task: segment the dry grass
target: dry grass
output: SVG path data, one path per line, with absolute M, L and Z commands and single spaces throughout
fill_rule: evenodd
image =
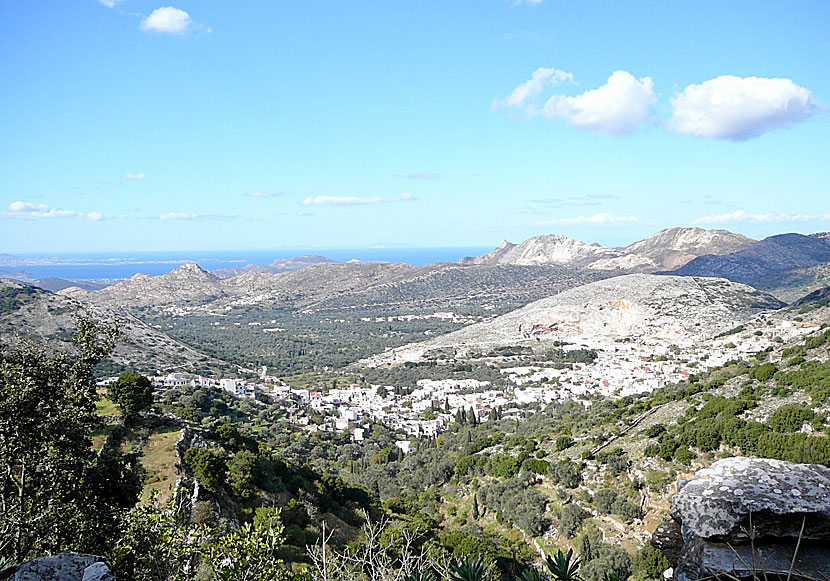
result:
M 172 487 L 175 483 L 175 477 L 173 465 L 176 459 L 175 446 L 180 436 L 180 429 L 171 428 L 151 434 L 143 451 L 142 463 L 147 473 L 147 478 L 142 494 L 142 501 L 148 500 L 152 490 L 159 490 L 161 494 L 161 501 L 164 502 L 170 498 L 172 493 Z
M 106 388 L 99 388 L 98 391 L 99 399 L 96 403 L 96 411 L 99 416 L 120 416 L 120 412 L 114 403 L 106 397 Z

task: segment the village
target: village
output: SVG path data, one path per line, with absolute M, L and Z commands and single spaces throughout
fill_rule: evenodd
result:
M 745 360 L 782 342 L 805 335 L 815 329 L 812 325 L 781 319 L 759 319 L 755 324 L 707 342 L 705 346 L 685 346 L 628 341 L 611 343 L 587 340 L 565 346 L 564 350 L 591 349 L 597 354 L 591 363 L 553 364 L 536 360 L 522 362 L 522 356 L 488 357 L 484 363 L 496 366 L 503 380 L 501 387 L 475 377 L 475 370 L 467 378 L 419 379 L 403 391 L 390 386 L 353 383 L 343 387 L 297 388 L 280 378 L 269 375 L 266 367 L 261 368 L 256 380 L 233 378 L 216 378 L 180 373 L 151 376 L 154 387 L 161 390 L 189 387 L 217 390 L 264 405 L 269 404 L 282 406 L 295 429 L 307 431 L 349 432 L 353 441 L 360 443 L 371 424 L 381 424 L 410 438 L 398 441 L 397 446 L 405 453 L 409 452 L 413 440 L 437 436 L 462 415 L 474 422 L 487 422 L 495 417 L 519 420 L 550 404 L 576 401 L 588 407 L 600 397 L 619 397 L 652 391 L 663 386 L 688 380 L 690 376 L 735 360 Z M 451 360 L 437 360 L 436 365 L 455 363 Z M 99 382 L 103 386 L 117 378 L 113 377 Z

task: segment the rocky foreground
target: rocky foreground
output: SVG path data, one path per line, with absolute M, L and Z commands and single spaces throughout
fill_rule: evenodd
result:
M 652 544 L 662 550 L 673 566 L 664 576 L 679 581 L 701 581 L 705 579 L 822 581 L 827 579 L 830 572 L 830 469 L 819 465 L 797 464 L 775 460 L 735 457 L 721 460 L 697 472 L 694 479 L 678 483 L 678 492 L 672 499 L 672 519 L 659 526 L 652 539 Z M 0 571 L 0 578 L 16 581 L 107 581 L 113 579 L 106 563 L 98 557 L 73 553 L 64 553 L 38 559 Z
M 678 482 L 679 491 L 672 499 L 672 520 L 659 526 L 651 543 L 662 550 L 674 567 L 673 578 L 682 581 L 710 579 L 823 580 L 830 574 L 830 469 L 820 465 L 791 463 L 776 460 L 736 457 L 721 460 L 698 472 L 693 480 Z

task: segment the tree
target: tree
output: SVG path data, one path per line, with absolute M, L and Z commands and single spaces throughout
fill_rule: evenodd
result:
M 597 547 L 593 559 L 582 567 L 581 571 L 584 581 L 604 581 L 615 578 L 618 579 L 627 579 L 631 572 L 631 559 L 627 552 L 620 546 L 607 544 L 602 544 Z
M 93 450 L 91 434 L 102 426 L 95 407 L 97 396 L 93 370 L 113 349 L 117 329 L 99 325 L 90 318 L 80 318 L 72 350 L 48 354 L 44 346 L 25 343 L 10 351 L 0 346 L 0 555 L 18 563 L 30 556 L 70 549 L 102 553 L 113 540 L 121 511 L 134 505 L 141 490 L 142 470 L 136 454 L 122 454 L 117 446 L 104 446 L 100 452 Z
M 612 512 L 614 503 L 617 501 L 617 492 L 607 488 L 602 488 L 596 492 L 593 498 L 594 503 L 600 513 L 607 514 Z
M 197 481 L 208 489 L 216 491 L 224 484 L 228 467 L 223 454 L 217 450 L 198 448 L 190 448 L 185 452 L 184 461 L 190 467 Z
M 660 579 L 664 571 L 671 566 L 669 562 L 660 550 L 648 544 L 646 544 L 635 556 L 632 561 L 632 568 L 634 572 L 645 578 Z
M 230 483 L 235 493 L 241 498 L 245 500 L 249 500 L 253 498 L 257 492 L 256 487 L 256 478 L 258 469 L 259 469 L 257 456 L 248 450 L 241 450 L 234 455 L 227 464 Z
M 557 451 L 562 451 L 574 445 L 574 440 L 568 435 L 562 435 L 557 438 L 555 443 L 555 447 Z
M 202 546 L 201 550 L 217 581 L 273 581 L 286 580 L 292 577 L 276 554 L 283 543 L 283 526 L 280 521 L 278 511 L 269 511 L 262 514 L 258 513 L 254 523 L 246 523 L 239 529 L 229 531 L 222 535 L 215 541 Z
M 124 423 L 128 425 L 135 421 L 139 413 L 151 407 L 153 403 L 153 386 L 148 378 L 134 371 L 124 371 L 117 380 L 109 385 L 107 391 L 107 397 L 119 407 Z
M 571 538 L 575 535 L 582 523 L 589 515 L 589 514 L 576 504 L 571 503 L 565 505 L 562 509 L 559 516 L 559 529 L 566 537 Z
M 189 540 L 190 530 L 176 512 L 171 499 L 165 506 L 158 507 L 159 492 L 154 490 L 150 502 L 135 506 L 122 520 L 117 540 L 111 553 L 107 554 L 108 559 L 112 564 L 116 579 L 129 579 L 135 581 L 189 581 L 193 576 L 187 572 L 191 569 L 189 565 L 199 557 L 199 546 Z

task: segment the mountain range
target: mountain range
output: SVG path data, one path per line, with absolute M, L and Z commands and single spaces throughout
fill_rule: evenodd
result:
M 460 263 L 469 265 L 488 264 L 542 265 L 551 264 L 572 267 L 585 267 L 597 270 L 609 270 L 647 272 L 677 268 L 700 256 L 729 254 L 751 247 L 756 241 L 741 235 L 722 230 L 674 227 L 662 230 L 650 237 L 625 247 L 611 248 L 568 238 L 560 234 L 554 234 L 532 237 L 517 245 L 506 241 L 492 251 L 479 257 L 461 259 Z
M 7 308 L 5 334 L 13 333 L 15 327 L 41 329 L 42 336 L 58 336 L 72 331 L 69 318 L 57 328 L 49 328 L 48 313 L 74 313 L 85 307 L 103 316 L 116 314 L 165 349 L 169 368 L 193 367 L 210 359 L 197 351 L 205 348 L 218 359 L 209 363 L 214 368 L 228 360 L 242 365 L 253 344 L 272 366 L 284 349 L 294 349 L 303 355 L 323 346 L 333 354 L 362 337 L 377 352 L 423 338 L 406 333 L 447 332 L 474 321 L 485 321 L 447 334 L 449 341 L 471 342 L 486 341 L 482 334 L 493 333 L 491 341 L 513 340 L 529 332 L 527 339 L 566 340 L 561 330 L 575 326 L 597 336 L 625 327 L 629 335 L 641 337 L 671 332 L 679 342 L 722 331 L 723 326 L 738 324 L 760 309 L 775 309 L 804 295 L 830 285 L 830 236 L 787 234 L 756 241 L 727 231 L 692 228 L 670 228 L 625 247 L 609 248 L 556 235 L 537 236 L 518 244 L 505 243 L 483 256 L 421 266 L 398 263 L 339 263 L 313 255 L 230 271 L 210 272 L 190 263 L 157 277 L 140 274 L 100 289 L 66 288 L 32 297 L 44 305 L 36 309 Z M 456 321 L 445 327 L 408 325 L 403 331 L 392 326 L 360 327 L 395 317 L 432 316 L 439 311 Z M 287 331 L 284 338 L 264 335 L 259 326 L 266 323 Z M 22 286 L 6 282 L 8 295 L 22 296 Z M 147 362 L 139 342 L 134 342 L 136 361 Z M 194 346 L 193 354 L 181 354 L 182 345 Z

